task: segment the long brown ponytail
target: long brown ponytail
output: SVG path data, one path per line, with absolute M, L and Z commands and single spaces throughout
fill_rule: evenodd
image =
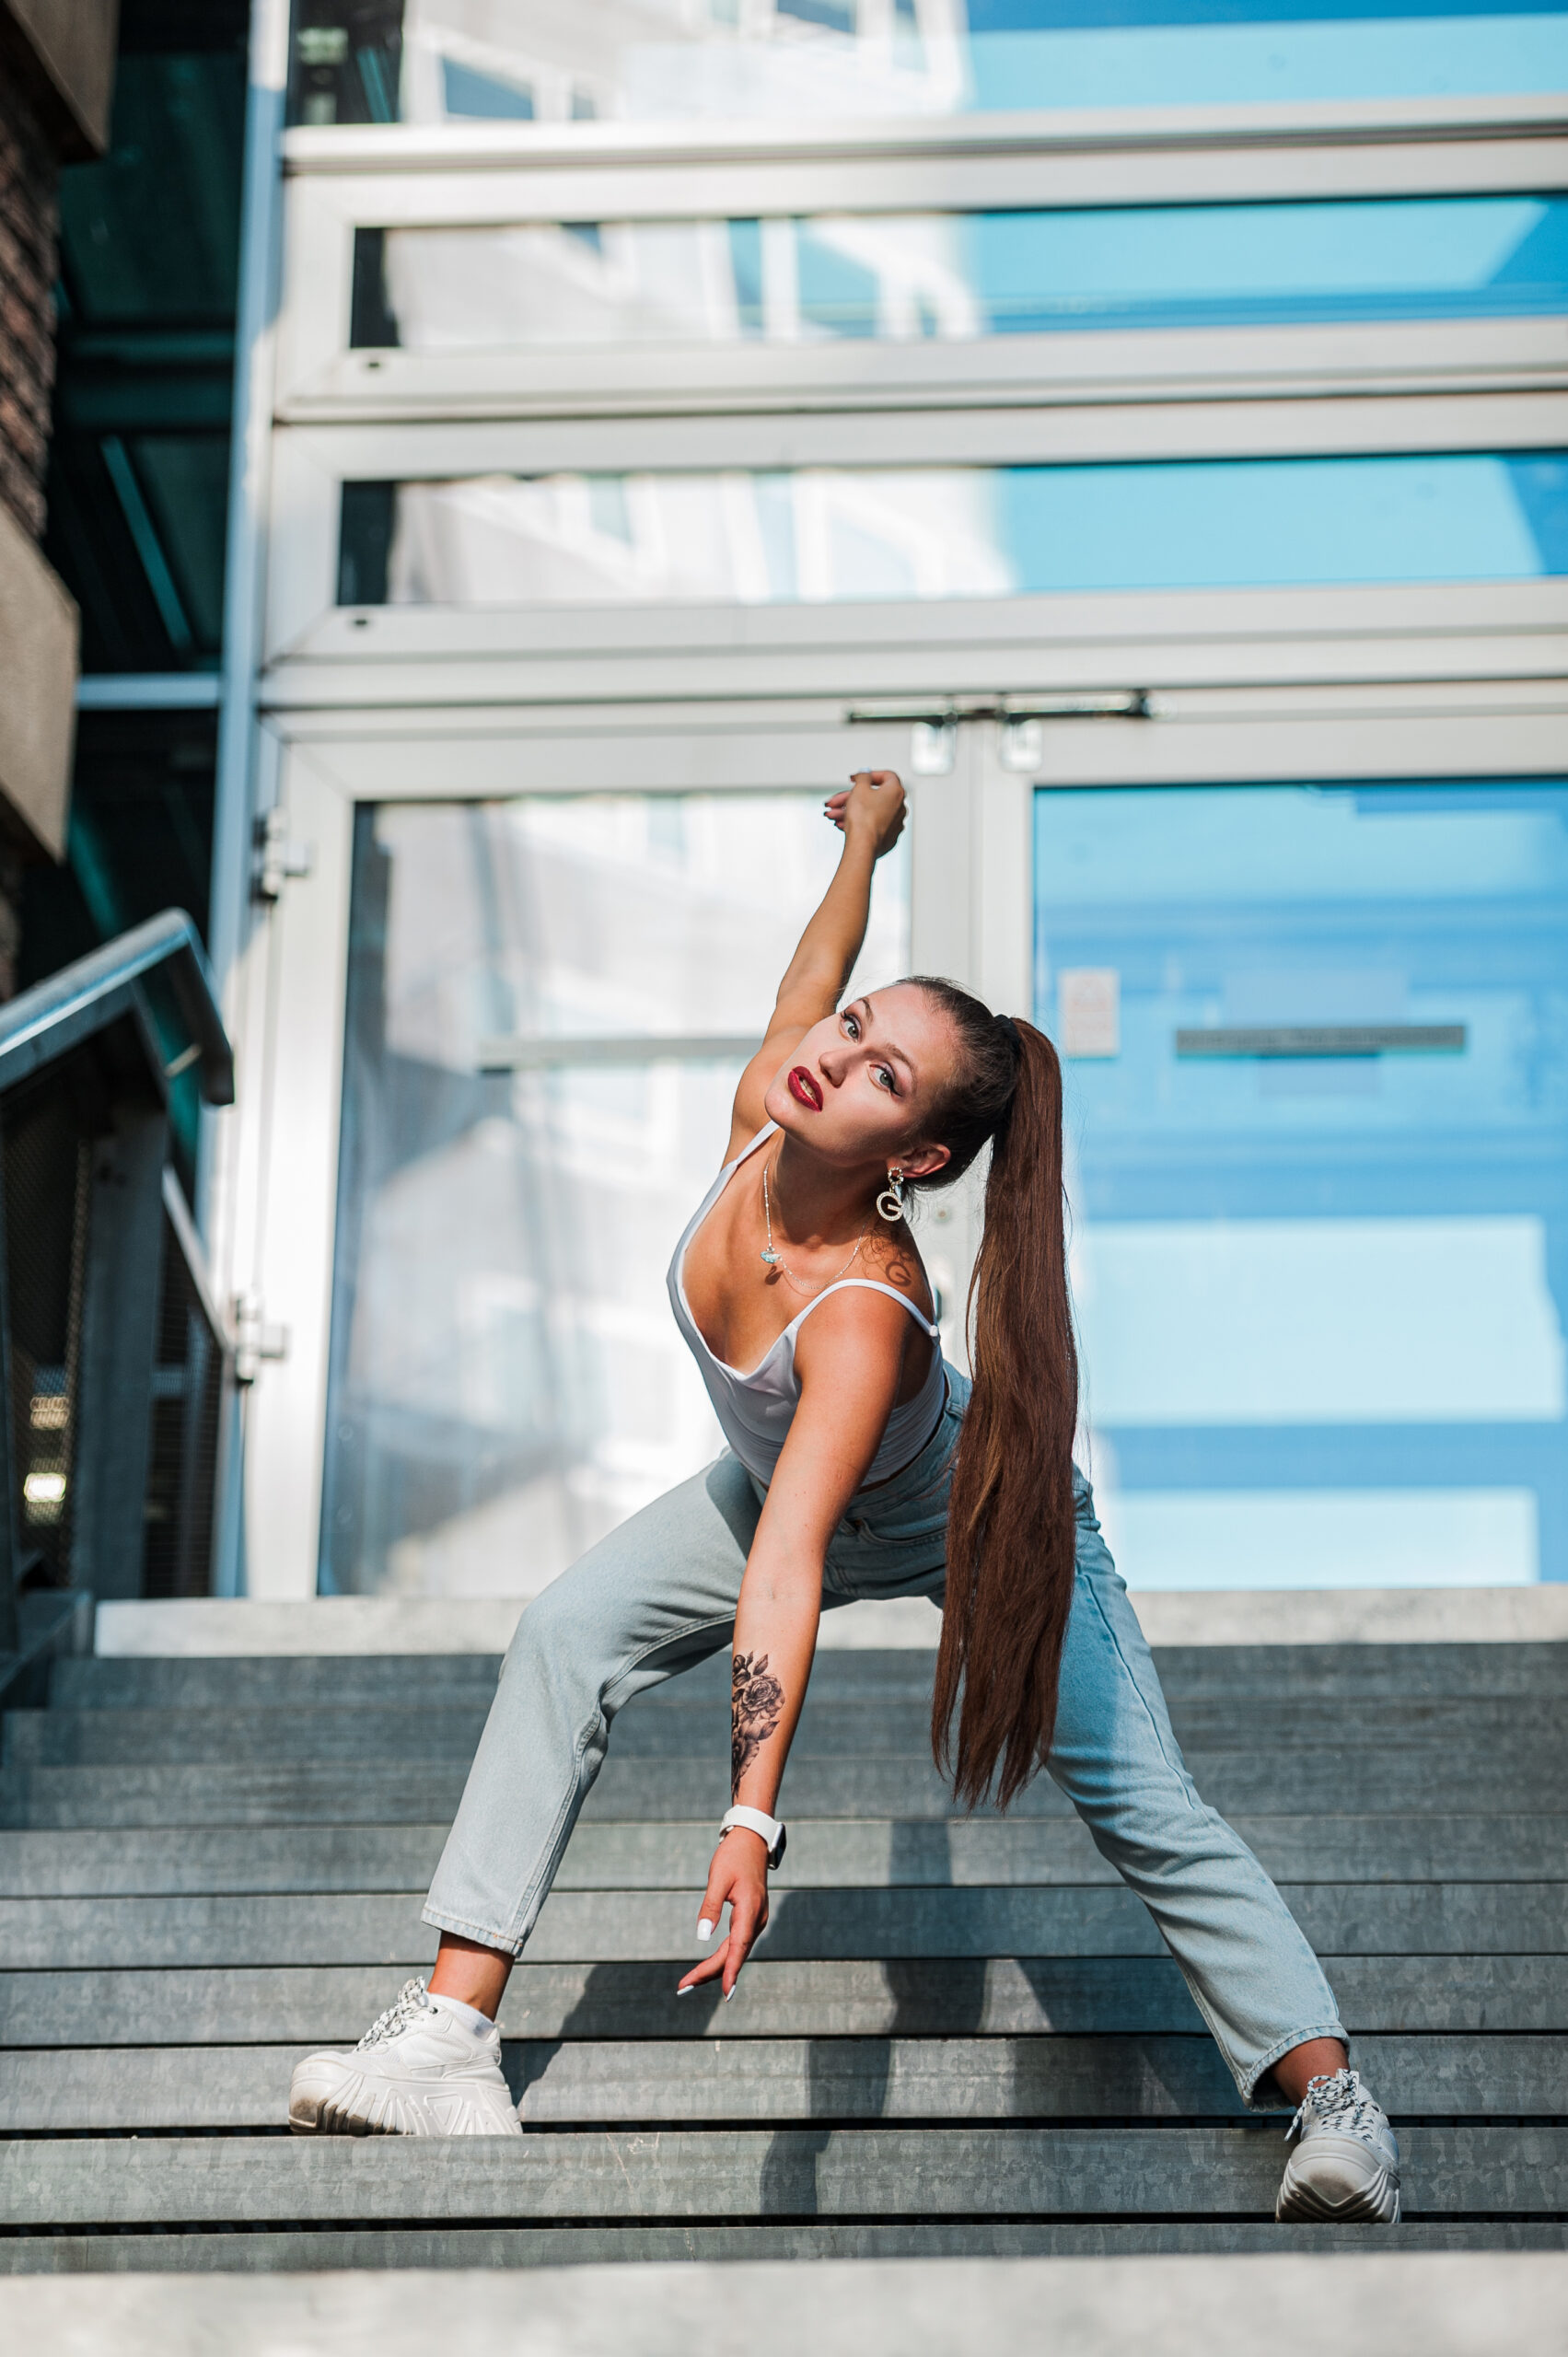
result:
M 912 977 L 951 1016 L 962 1048 L 958 1079 L 931 1133 L 953 1148 L 943 1179 L 958 1175 L 991 1138 L 983 1231 L 969 1299 L 973 1392 L 964 1418 L 949 1496 L 946 1596 L 931 1722 L 934 1754 L 961 1803 L 972 1808 L 991 1793 L 1005 1809 L 1046 1761 L 1054 1728 L 1060 1664 L 1074 1586 L 1074 1524 L 1072 1453 L 1077 1415 L 1077 1361 L 1067 1279 L 1063 1184 L 1063 1097 L 1060 1064 L 1050 1040 L 1031 1025 L 996 1017 L 952 982 Z

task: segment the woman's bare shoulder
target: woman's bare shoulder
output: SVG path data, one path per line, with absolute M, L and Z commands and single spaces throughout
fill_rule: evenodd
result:
M 931 1315 L 933 1294 L 918 1248 L 906 1225 L 891 1231 L 880 1225 L 862 1248 L 861 1267 L 858 1271 L 907 1295 L 928 1318 Z
M 794 1359 L 804 1399 L 824 1388 L 829 1398 L 838 1398 L 846 1384 L 849 1397 L 864 1395 L 885 1414 L 913 1378 L 912 1368 L 923 1377 L 925 1342 L 922 1327 L 917 1327 L 897 1295 L 915 1308 L 923 1324 L 929 1318 L 929 1293 L 916 1255 L 878 1248 L 874 1254 L 863 1249 L 852 1273 L 836 1283 L 799 1325 Z M 918 1345 L 923 1355 L 912 1362 L 911 1353 Z
M 866 1240 L 852 1268 L 835 1283 L 800 1329 L 802 1342 L 816 1328 L 819 1341 L 825 1343 L 838 1338 L 848 1342 L 884 1337 L 901 1353 L 912 1331 L 907 1315 L 887 1297 L 889 1290 L 903 1295 L 926 1321 L 931 1320 L 933 1295 L 918 1253 L 910 1240 L 884 1234 Z

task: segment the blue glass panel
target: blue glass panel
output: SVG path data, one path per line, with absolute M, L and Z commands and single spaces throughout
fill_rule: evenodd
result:
M 799 596 L 795 525 L 795 513 L 790 477 L 781 474 L 759 474 L 753 480 L 757 518 L 766 567 L 770 601 L 793 603 Z
M 777 0 L 778 13 L 782 16 L 821 27 L 831 31 L 853 37 L 855 30 L 854 0 Z
M 1018 588 L 1028 591 L 1306 584 L 1517 577 L 1551 572 L 1560 550 L 1539 540 L 1520 486 L 1536 479 L 1520 468 L 1556 468 L 1554 460 L 1514 461 L 1477 457 L 1233 461 L 1007 470 L 1000 479 L 1002 526 Z
M 718 119 L 744 134 L 751 124 L 1005 110 L 1559 91 L 1567 78 L 1562 0 L 895 0 L 891 11 L 853 0 L 775 0 L 771 10 L 715 0 L 694 8 L 635 8 L 592 0 L 555 12 L 544 70 L 534 8 L 482 9 L 484 73 L 473 65 L 471 11 L 445 0 L 422 10 L 416 55 L 440 63 L 441 73 L 407 69 L 396 0 L 312 0 L 309 24 L 296 29 L 290 119 L 309 123 L 448 120 L 517 111 L 497 96 L 539 81 L 540 110 L 556 121 Z
M 916 215 L 819 215 L 762 222 L 755 218 L 361 231 L 358 268 L 380 278 L 355 342 L 395 339 L 408 351 L 695 343 L 838 337 L 953 341 L 1068 330 L 1194 328 L 1310 321 L 1489 317 L 1568 312 L 1568 199 L 1521 195 Z
M 1471 1584 L 1568 1573 L 1568 784 L 1039 791 L 1035 795 L 1036 1017 L 1063 1048 L 1069 1107 L 1076 1285 L 1098 1471 L 1134 1585 Z
M 988 38 L 998 34 L 1040 33 L 1073 29 L 1269 24 L 1279 22 L 1505 16 L 1562 13 L 1559 0 L 966 0 L 965 16 L 970 38 Z
M 796 266 L 800 316 L 807 329 L 839 336 L 866 337 L 877 334 L 881 281 L 877 272 L 815 232 L 807 222 L 796 225 Z
M 1559 457 L 1534 456 L 1510 459 L 1507 463 L 1511 485 L 1527 520 L 1541 557 L 1541 571 L 1554 575 L 1568 572 L 1568 468 Z
M 741 336 L 761 336 L 764 327 L 763 288 L 761 221 L 753 219 L 731 219 L 727 225 L 729 257 L 733 280 L 736 322 Z
M 1449 15 L 1434 9 L 1419 16 L 1380 11 L 1377 16 L 1230 23 L 1155 23 L 1093 29 L 1007 32 L 971 38 L 973 106 L 979 110 L 1132 107 L 1515 94 L 1559 89 L 1568 76 L 1568 16 L 1527 13 Z
M 513 83 L 478 71 L 449 57 L 442 60 L 445 110 L 449 117 L 468 119 L 532 121 L 535 111 L 533 97 L 528 86 Z
M 965 279 L 980 308 L 983 332 L 1012 333 L 1066 328 L 1201 326 L 1330 319 L 1513 315 L 1568 309 L 1568 201 L 1521 197 L 1003 213 L 958 218 Z
M 1561 453 L 1518 456 L 1285 459 L 993 469 L 883 469 L 506 479 L 344 486 L 340 601 L 470 607 L 540 603 L 765 603 L 990 598 L 1057 592 L 1533 578 L 1568 570 L 1568 466 Z

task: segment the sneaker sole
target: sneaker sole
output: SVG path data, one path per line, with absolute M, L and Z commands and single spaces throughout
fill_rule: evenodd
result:
M 464 2137 L 519 2138 L 524 2131 L 515 2113 L 503 2119 L 484 2102 L 448 2094 L 442 2098 L 440 2117 L 432 2118 L 425 2098 L 385 2088 L 374 2089 L 361 2109 L 354 2107 L 366 2093 L 364 2080 L 350 2079 L 330 2096 L 291 2097 L 288 2119 L 290 2131 L 296 2135 Z
M 1389 2225 L 1400 2223 L 1400 2191 L 1398 2178 L 1385 2171 L 1358 2193 L 1337 2204 L 1327 2201 L 1307 2184 L 1292 2183 L 1288 2173 L 1276 2202 L 1276 2223 L 1367 2223 Z

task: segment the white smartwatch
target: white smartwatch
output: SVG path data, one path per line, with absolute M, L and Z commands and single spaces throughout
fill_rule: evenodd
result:
M 767 1864 L 771 1869 L 777 1869 L 782 1860 L 786 1847 L 786 1829 L 784 1824 L 760 1810 L 741 1805 L 731 1806 L 722 1820 L 722 1831 L 726 1833 L 738 1827 L 753 1831 L 762 1839 L 767 1846 Z

